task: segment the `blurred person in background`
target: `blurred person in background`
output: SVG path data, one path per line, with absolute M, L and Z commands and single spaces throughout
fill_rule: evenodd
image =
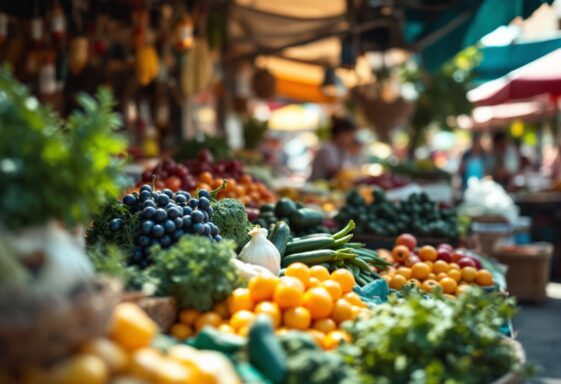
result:
M 462 187 L 465 191 L 467 187 L 468 181 L 471 178 L 482 179 L 486 174 L 486 166 L 488 162 L 488 155 L 484 149 L 481 142 L 481 133 L 474 132 L 472 138 L 472 145 L 462 156 L 460 165 L 458 171 L 462 181 Z
M 492 140 L 493 144 L 491 155 L 489 159 L 489 173 L 497 183 L 501 184 L 506 189 L 507 189 L 513 176 L 520 171 L 521 162 L 519 154 L 515 147 L 510 142 L 508 135 L 505 132 L 501 131 L 493 134 Z
M 357 128 L 356 124 L 350 118 L 337 117 L 333 117 L 331 127 L 330 134 L 331 138 L 319 149 L 315 155 L 312 165 L 312 171 L 309 180 L 312 181 L 320 179 L 329 179 L 333 177 L 342 169 L 352 166 L 352 155 L 355 144 Z

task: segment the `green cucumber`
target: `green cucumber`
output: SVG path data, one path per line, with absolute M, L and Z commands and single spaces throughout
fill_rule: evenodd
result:
M 325 238 L 311 238 L 303 240 L 297 241 L 290 241 L 286 247 L 286 253 L 287 255 L 309 251 L 325 249 L 331 248 L 335 245 L 335 241 L 330 237 Z
M 276 223 L 273 228 L 270 235 L 269 234 L 269 239 L 278 250 L 281 258 L 285 256 L 286 249 L 290 239 L 290 228 L 285 222 L 281 220 Z
M 189 339 L 187 343 L 191 346 L 199 349 L 212 350 L 227 354 L 233 354 L 237 352 L 246 345 L 246 340 L 242 337 L 221 332 L 214 328 L 206 326 L 193 338 Z
M 319 250 L 297 253 L 291 255 L 287 255 L 283 260 L 282 258 L 281 266 L 284 267 L 296 262 L 300 262 L 306 264 L 318 264 L 331 261 L 336 259 L 337 253 L 336 251 L 328 249 L 322 249 L 324 250 Z
M 276 204 L 274 208 L 274 213 L 277 218 L 281 218 L 290 217 L 291 214 L 297 209 L 295 203 L 291 200 L 287 198 L 281 198 Z
M 370 271 L 370 268 L 367 263 L 362 260 L 359 258 L 354 258 L 347 261 L 352 265 L 353 265 L 357 267 L 361 270 L 366 271 Z
M 294 211 L 290 214 L 290 223 L 293 228 L 302 230 L 305 229 L 314 228 L 321 225 L 323 222 L 323 213 L 307 208 L 301 208 Z
M 275 335 L 270 319 L 264 315 L 259 315 L 255 320 L 249 331 L 248 340 L 248 351 L 249 363 L 256 368 L 268 379 L 274 384 L 278 384 L 285 383 L 288 373 L 287 362 L 288 360 L 285 352 L 279 340 Z
M 290 240 L 293 242 L 309 239 L 316 238 L 331 238 L 331 235 L 327 233 L 313 233 L 315 234 L 311 234 L 303 236 L 298 237 L 294 237 Z

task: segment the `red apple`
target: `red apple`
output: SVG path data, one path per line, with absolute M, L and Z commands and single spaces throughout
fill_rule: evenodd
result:
M 460 259 L 466 256 L 466 252 L 462 249 L 455 249 L 457 250 L 453 251 L 451 255 L 452 261 L 453 262 L 457 263 L 459 259 Z
M 437 249 L 445 249 L 449 251 L 449 253 L 453 253 L 454 249 L 450 244 L 444 243 L 439 245 L 438 245 Z
M 416 238 L 412 235 L 407 233 L 404 233 L 397 237 L 396 241 L 396 245 L 403 245 L 407 247 L 410 251 L 415 249 L 417 242 Z
M 421 262 L 421 260 L 418 256 L 411 254 L 405 263 L 404 263 L 406 267 L 410 267 L 415 264 L 419 262 Z
M 469 258 L 475 263 L 475 268 L 479 270 L 480 269 L 482 268 L 482 264 L 480 260 L 476 255 L 468 254 L 465 256 Z
M 442 260 L 448 263 L 450 263 L 452 262 L 452 258 L 451 253 L 448 249 L 443 248 L 439 248 L 437 254 L 437 260 Z
M 457 261 L 457 263 L 461 268 L 469 266 L 472 267 L 476 268 L 476 264 L 473 260 L 472 258 L 466 256 L 461 258 Z

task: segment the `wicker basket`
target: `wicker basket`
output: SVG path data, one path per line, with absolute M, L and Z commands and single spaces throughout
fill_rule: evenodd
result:
M 83 284 L 64 296 L 30 290 L 6 291 L 0 293 L 0 346 L 0 368 L 14 369 L 28 365 L 44 365 L 60 359 L 74 350 L 85 341 L 105 334 L 111 317 L 113 308 L 119 298 L 120 283 L 110 280 L 99 280 Z

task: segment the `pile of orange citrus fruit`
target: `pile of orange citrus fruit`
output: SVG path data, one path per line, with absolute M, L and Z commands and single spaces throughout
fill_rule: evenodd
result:
M 216 194 L 218 199 L 229 198 L 235 198 L 239 200 L 245 205 L 259 206 L 267 203 L 271 203 L 277 200 L 276 196 L 263 183 L 256 181 L 248 174 L 243 174 L 237 182 L 234 178 L 229 179 L 225 189 Z M 197 182 L 195 190 L 203 189 L 212 190 L 221 186 L 224 180 L 213 176 L 210 172 L 202 172 L 196 179 Z
M 169 333 L 181 340 L 193 335 L 208 324 L 223 332 L 245 336 L 257 315 L 262 314 L 269 316 L 278 334 L 293 330 L 305 331 L 311 334 L 319 345 L 326 349 L 333 349 L 343 340 L 350 341 L 349 337 L 339 326 L 345 321 L 354 319 L 358 316 L 366 316 L 368 312 L 367 306 L 356 293 L 352 292 L 355 282 L 352 273 L 345 269 L 339 269 L 331 273 L 323 266 L 309 267 L 301 263 L 295 263 L 286 268 L 285 276 L 259 275 L 249 281 L 248 288 L 237 288 L 225 302 L 217 304 L 211 312 L 201 313 L 191 309 L 180 311 L 179 322 L 173 325 Z

